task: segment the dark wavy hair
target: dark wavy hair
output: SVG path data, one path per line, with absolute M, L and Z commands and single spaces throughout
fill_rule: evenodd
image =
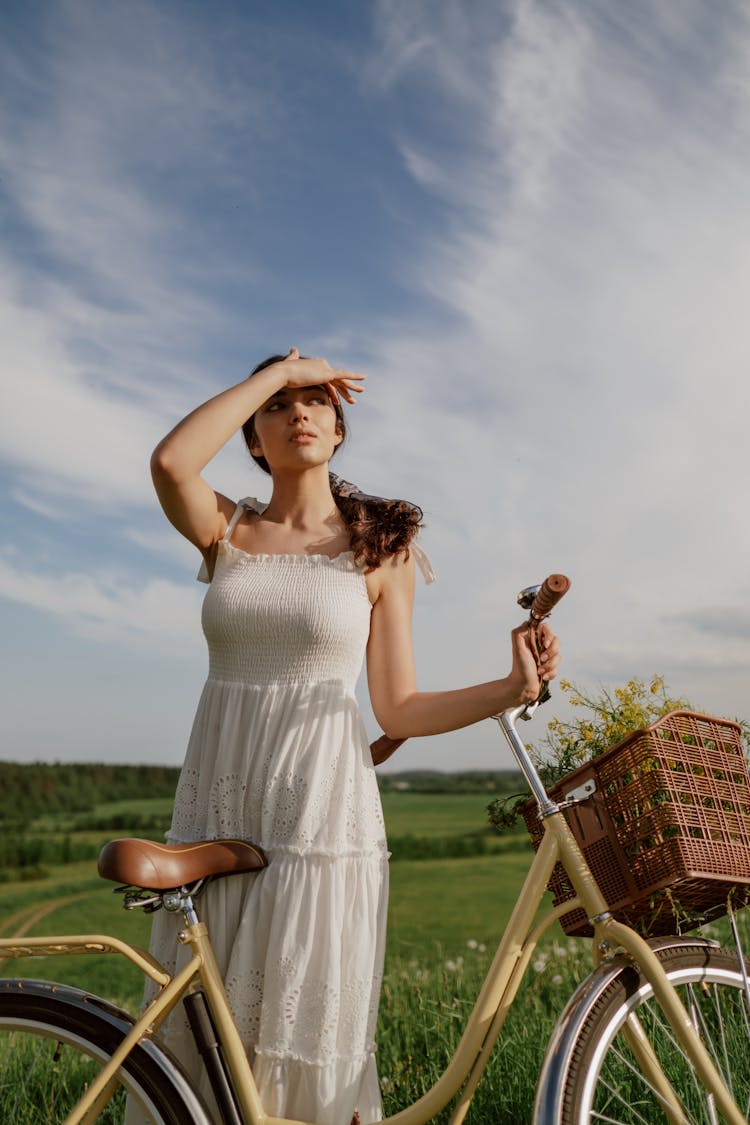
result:
M 363 494 L 346 482 L 330 473 L 332 494 L 349 533 L 351 549 L 356 563 L 370 570 L 378 568 L 386 558 L 403 553 L 408 560 L 410 545 L 422 526 L 423 512 L 418 506 L 407 501 L 380 497 Z M 254 414 L 242 426 L 243 437 L 251 457 L 264 472 L 270 474 L 271 470 L 265 458 L 252 452 L 252 447 L 255 437 Z M 346 421 L 341 404 L 332 404 L 337 420 L 337 427 L 342 439 L 334 451 L 340 448 L 347 436 Z M 269 357 L 254 367 L 250 377 L 270 365 L 285 360 L 287 356 L 278 354 Z

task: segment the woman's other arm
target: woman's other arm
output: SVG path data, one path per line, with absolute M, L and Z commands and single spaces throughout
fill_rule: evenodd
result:
M 538 638 L 541 654 L 537 660 L 528 628 L 525 624 L 511 632 L 511 671 L 507 677 L 460 689 L 434 692 L 417 691 L 411 631 L 414 579 L 414 563 L 398 555 L 381 566 L 378 598 L 373 607 L 367 654 L 368 683 L 374 714 L 387 737 L 394 739 L 439 734 L 467 726 L 514 706 L 536 699 L 543 679 L 555 677 L 559 658 L 557 638 L 545 622 L 538 628 Z

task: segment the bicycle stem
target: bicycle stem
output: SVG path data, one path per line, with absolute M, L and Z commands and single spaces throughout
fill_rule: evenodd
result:
M 519 719 L 529 720 L 538 706 L 536 702 L 507 710 L 494 717 L 501 727 L 515 759 L 525 778 L 539 807 L 540 818 L 547 817 L 558 811 L 559 807 L 549 796 L 540 776 L 533 763 L 526 747 L 518 734 L 515 723 Z

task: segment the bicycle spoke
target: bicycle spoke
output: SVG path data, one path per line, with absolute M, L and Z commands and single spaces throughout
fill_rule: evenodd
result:
M 641 977 L 634 979 L 633 967 L 626 967 L 593 999 L 562 1087 L 562 1125 L 654 1125 L 681 1113 L 686 1125 L 718 1125 L 723 1118 L 718 1112 L 713 1095 L 707 1092 L 685 1050 L 680 1046 L 648 984 Z M 747 1114 L 750 1107 L 750 1029 L 743 980 L 735 954 L 686 942 L 662 953 L 666 972 L 684 1002 L 693 1025 L 730 1092 Z M 625 1043 L 622 1033 L 631 1017 L 635 1017 L 680 1106 L 668 1101 L 662 1091 L 639 1068 L 636 1040 Z
M 686 990 L 689 996 L 689 1010 L 693 1027 L 700 1035 L 707 1047 L 712 1048 L 714 1040 L 700 1006 L 696 1002 L 694 985 L 688 985 Z M 713 1060 L 720 1072 L 728 1088 L 733 1095 L 731 1076 L 727 1075 L 728 1065 L 728 1059 L 726 1053 L 726 1037 L 724 1031 L 724 1018 L 718 1007 L 716 989 L 711 989 L 716 1017 L 719 1024 L 719 1035 L 725 1064 L 723 1068 L 719 1065 L 718 1052 L 714 1050 L 710 1051 Z M 711 1093 L 707 1093 L 705 1099 L 710 1125 L 719 1125 L 715 1105 L 715 1099 Z M 708 990 L 703 988 L 704 994 Z
M 608 1092 L 611 1098 L 617 1101 L 628 1110 L 630 1125 L 654 1125 L 651 1119 L 642 1116 L 635 1106 L 624 1098 L 617 1088 L 609 1087 Z M 613 1047 L 610 1052 L 610 1056 L 613 1061 L 618 1062 L 628 1070 L 639 1082 L 646 1084 L 656 1098 L 660 1097 L 657 1092 L 647 1081 L 638 1067 L 617 1048 Z M 607 1122 L 610 1125 L 621 1125 L 621 1118 L 611 1118 L 597 1112 L 593 1112 L 592 1120 Z
M 71 989 L 67 997 L 45 982 L 21 981 L 8 983 L 0 992 L 0 1122 L 15 1125 L 56 1125 L 68 1117 L 122 1041 L 130 1025 L 115 1013 L 100 1011 L 82 1002 L 83 994 Z M 96 1125 L 122 1125 L 127 1100 L 132 1098 L 138 1119 L 162 1125 L 209 1125 L 209 1117 L 199 1099 L 194 1096 L 186 1080 L 167 1057 L 150 1045 L 136 1046 L 106 1088 L 96 1108 Z
M 628 1071 L 638 1084 L 646 1089 L 660 1106 L 666 1108 L 667 1104 L 663 1097 L 654 1085 L 650 1082 L 630 1056 L 626 1056 L 620 1049 L 613 1045 L 609 1053 L 610 1062 L 618 1063 Z M 643 1117 L 634 1104 L 623 1096 L 616 1088 L 609 1086 L 608 1091 L 610 1097 L 616 1099 L 627 1109 L 629 1125 L 654 1125 L 651 1117 Z M 594 1120 L 600 1120 L 599 1114 L 592 1114 Z M 621 1125 L 621 1119 L 617 1119 L 614 1125 Z
M 621 1119 L 607 1116 L 598 1112 L 594 1111 L 591 1115 L 590 1121 L 602 1122 L 606 1125 L 621 1125 Z M 632 1119 L 635 1125 L 653 1125 L 653 1123 L 644 1118 L 639 1115 L 637 1118 Z
M 706 1095 L 692 1064 L 684 1049 L 675 1037 L 671 1027 L 663 1017 L 660 1008 L 653 1002 L 650 1009 L 654 1021 L 659 1027 L 664 1038 L 673 1050 L 678 1053 L 685 1064 L 685 1070 L 697 1099 L 706 1101 L 710 1095 Z M 696 1013 L 692 1014 L 693 1026 L 697 1029 L 697 1013 L 701 1010 L 698 1008 Z M 718 1062 L 715 1057 L 715 1052 L 710 1052 L 718 1068 Z M 692 994 L 692 985 L 687 985 L 687 991 Z M 711 1120 L 708 1125 L 716 1125 Z M 689 1009 L 692 1005 L 687 1005 Z M 705 1044 L 710 1047 L 710 1043 Z
M 60 1119 L 67 1114 L 99 1071 L 100 1062 L 84 1054 L 77 1048 L 60 1040 L 27 1032 L 13 1031 L 4 1035 L 2 1046 L 3 1068 L 8 1078 L 0 1090 L 0 1111 L 3 1120 L 19 1125 L 29 1122 L 48 1122 Z M 119 1121 L 124 1105 L 124 1092 L 121 1087 L 99 1120 L 104 1121 Z

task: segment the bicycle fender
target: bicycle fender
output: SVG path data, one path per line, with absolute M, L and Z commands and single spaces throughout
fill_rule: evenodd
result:
M 556 1024 L 548 1043 L 539 1078 L 532 1121 L 536 1125 L 558 1125 L 562 1111 L 563 1078 L 567 1070 L 573 1050 L 591 1007 L 621 972 L 632 967 L 632 961 L 624 955 L 619 954 L 601 964 L 581 982 L 568 1001 Z M 716 948 L 717 942 L 699 938 L 661 937 L 647 942 L 655 952 L 686 945 Z
M 33 1002 L 35 1000 L 84 1011 L 97 1017 L 124 1035 L 130 1032 L 136 1021 L 129 1013 L 102 998 L 69 985 L 42 980 L 15 978 L 0 978 L 0 994 L 15 994 Z M 150 1038 L 143 1038 L 138 1044 L 138 1048 L 147 1053 L 152 1064 L 157 1067 L 163 1078 L 165 1085 L 171 1085 L 178 1091 L 190 1113 L 190 1125 L 213 1125 L 213 1120 L 203 1100 L 193 1087 L 176 1058 L 165 1048 Z

